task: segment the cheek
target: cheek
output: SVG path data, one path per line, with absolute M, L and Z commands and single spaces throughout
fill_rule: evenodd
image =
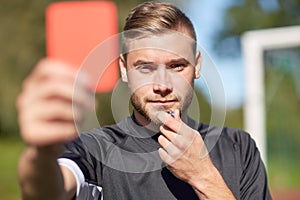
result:
M 174 79 L 173 80 L 173 87 L 176 92 L 177 90 L 177 93 L 182 94 L 186 94 L 191 92 L 192 90 L 193 92 L 194 86 L 194 81 L 193 77 L 189 76 L 181 76 Z
M 135 96 L 137 96 L 142 99 L 146 96 L 152 91 L 152 86 L 148 84 L 149 85 L 139 85 L 135 83 L 134 84 L 133 86 L 131 83 L 130 88 L 130 90 L 131 94 L 135 94 Z
M 150 92 L 152 91 L 151 86 L 147 85 L 146 86 L 140 87 L 133 91 L 133 89 L 131 92 L 132 98 L 134 95 L 135 103 L 138 103 L 140 106 L 144 107 L 146 103 L 146 99 L 150 97 L 148 96 L 151 96 Z
M 133 70 L 129 72 L 128 77 L 128 85 L 130 89 L 131 93 L 134 93 L 138 91 L 145 91 L 150 89 L 152 85 L 152 80 L 151 76 L 142 76 L 138 73 L 137 73 Z

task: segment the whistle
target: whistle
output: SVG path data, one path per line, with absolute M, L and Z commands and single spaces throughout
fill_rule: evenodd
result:
M 174 112 L 172 111 L 167 111 L 168 115 L 169 113 L 174 119 Z

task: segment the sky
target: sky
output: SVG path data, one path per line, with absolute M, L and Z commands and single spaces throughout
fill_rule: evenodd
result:
M 201 47 L 204 49 L 212 60 L 219 73 L 222 80 L 223 85 L 225 94 L 226 102 L 226 106 L 228 109 L 237 108 L 243 105 L 244 85 L 243 62 L 241 57 L 234 58 L 220 58 L 217 54 L 213 47 L 213 35 L 216 31 L 222 27 L 224 23 L 223 20 L 226 8 L 232 4 L 232 0 L 189 0 L 189 4 L 183 4 L 182 2 L 180 6 L 192 21 L 194 24 L 197 34 L 197 38 Z M 196 81 L 196 85 L 200 88 L 210 87 L 209 86 L 205 86 L 203 80 Z

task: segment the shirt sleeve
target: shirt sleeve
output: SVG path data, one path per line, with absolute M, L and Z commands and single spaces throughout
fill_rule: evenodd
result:
M 83 139 L 79 138 L 75 140 L 66 144 L 65 143 L 65 148 L 63 154 L 59 157 L 61 158 L 65 158 L 73 161 L 79 167 L 82 172 L 86 181 L 97 183 L 98 181 L 98 174 L 96 174 L 97 163 L 95 157 L 90 153 L 86 143 L 83 143 Z
M 67 168 L 72 172 L 75 177 L 76 181 L 77 189 L 77 194 L 79 194 L 80 186 L 81 185 L 85 182 L 85 179 L 83 174 L 81 170 L 75 162 L 69 159 L 65 158 L 59 158 L 58 160 L 58 164 Z
M 268 200 L 272 199 L 269 191 L 266 171 L 263 163 L 260 156 L 260 153 L 256 146 L 255 141 L 251 138 L 249 134 L 241 134 L 241 148 L 242 170 L 242 175 L 240 181 L 240 199 L 245 200 L 258 200 L 256 199 Z
M 91 200 L 89 199 L 95 200 L 101 199 L 102 194 L 101 177 L 101 164 L 95 157 L 88 147 L 89 146 L 93 146 L 93 141 L 88 138 L 83 139 L 79 138 L 66 144 L 65 143 L 65 148 L 63 153 L 58 160 L 59 164 L 68 168 L 72 172 L 76 179 L 77 187 L 76 199 L 84 199 Z
M 83 174 L 79 167 L 78 167 L 76 163 L 69 159 L 63 158 L 59 158 L 58 161 L 59 165 L 66 167 L 72 172 L 75 177 L 76 181 L 77 188 L 76 193 L 76 198 L 77 200 L 84 199 L 99 200 L 101 196 L 101 200 L 103 200 L 102 187 L 85 182 L 85 179 Z

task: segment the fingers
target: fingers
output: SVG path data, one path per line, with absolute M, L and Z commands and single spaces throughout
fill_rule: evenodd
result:
M 174 112 L 174 117 L 173 117 L 169 114 L 165 112 L 161 112 L 158 114 L 158 118 L 163 124 L 163 126 L 161 128 L 161 132 L 170 140 L 172 140 L 174 136 L 174 134 L 171 134 L 168 130 L 180 135 L 184 135 L 187 139 L 191 140 L 195 137 L 195 133 L 198 134 L 200 134 L 198 132 L 191 128 L 181 120 L 180 116 L 180 112 L 177 108 Z
M 158 141 L 162 148 L 160 148 L 159 153 L 162 159 L 165 163 L 170 164 L 175 161 L 183 155 L 191 145 L 193 141 L 194 140 L 188 140 L 183 136 L 173 132 L 173 131 L 161 126 L 160 130 L 162 134 L 162 135 L 159 136 Z
M 158 139 L 159 142 L 162 147 L 163 148 L 159 148 L 158 152 L 161 158 L 165 163 L 170 164 L 178 159 L 182 154 L 182 153 L 175 145 L 171 143 L 168 139 L 161 135 Z
M 181 125 L 181 120 L 179 115 L 179 111 L 176 109 L 174 112 L 174 117 L 171 116 L 173 115 L 166 113 L 168 112 L 163 112 L 163 111 L 158 113 L 157 118 L 163 123 L 165 127 L 167 127 L 175 132 L 179 132 Z
M 160 158 L 168 165 L 169 165 L 173 162 L 174 162 L 173 158 L 170 156 L 169 155 L 163 148 L 159 148 L 158 151 Z
M 160 142 L 161 147 L 158 151 L 160 156 L 163 161 L 169 165 L 181 158 L 185 156 L 183 155 L 187 154 L 185 157 L 189 157 L 190 151 L 189 153 L 190 148 L 194 148 L 192 146 L 192 141 L 188 141 L 183 138 L 183 137 L 178 135 L 175 139 L 171 141 L 167 139 L 164 135 L 160 135 L 158 139 L 159 144 Z M 197 153 L 197 157 L 198 155 L 200 153 Z
M 74 67 L 62 62 L 43 59 L 45 60 L 40 61 L 32 72 L 24 82 L 22 91 L 17 100 L 18 118 L 21 134 L 24 140 L 28 143 L 32 143 L 38 145 L 44 145 L 61 142 L 65 142 L 78 136 L 75 122 L 80 122 L 82 118 L 82 114 L 85 109 L 91 109 L 93 100 L 92 95 L 88 89 L 88 82 L 86 78 L 82 77 L 78 77 L 77 72 Z
M 181 154 L 187 150 L 192 144 L 196 136 L 195 134 L 193 138 L 186 137 L 182 135 L 177 134 L 169 130 L 163 128 L 163 127 L 160 129 L 162 134 L 160 137 L 161 140 L 159 140 L 160 145 L 168 152 L 172 154 L 171 150 L 175 150 L 175 148 L 173 148 L 176 147 L 176 152 L 172 152 L 176 154 L 177 156 L 180 151 L 180 155 Z M 174 147 L 171 146 L 172 144 Z M 169 146 L 167 146 L 168 144 Z
M 22 98 L 21 97 L 22 101 L 18 101 L 18 106 L 20 103 L 24 104 L 20 106 L 26 106 L 29 104 L 35 103 L 34 100 L 53 98 L 57 97 L 65 99 L 65 100 L 74 101 L 77 103 L 83 104 L 90 95 L 87 89 L 88 82 L 86 78 L 82 74 L 77 77 L 77 71 L 71 66 L 65 63 L 57 61 L 49 60 L 44 59 L 38 63 L 36 67 L 33 71 L 24 82 L 22 87 L 23 91 L 21 95 L 26 93 L 26 98 Z M 74 96 L 72 95 L 74 91 Z
M 163 161 L 169 164 L 175 161 L 184 155 L 188 157 L 193 156 L 199 158 L 202 151 L 202 148 L 206 149 L 203 141 L 199 132 L 191 128 L 180 119 L 180 115 L 179 110 L 174 110 L 174 117 L 168 114 L 163 112 L 159 114 L 159 118 L 164 124 L 160 127 L 160 131 L 162 135 L 160 135 L 158 141 L 162 148 L 158 151 Z
M 176 133 L 164 126 L 160 126 L 160 131 L 167 139 L 171 141 L 175 139 L 176 135 L 177 136 L 179 135 Z
M 79 135 L 77 131 L 76 126 L 72 123 L 65 121 L 59 121 L 55 122 L 55 121 L 50 122 L 44 121 L 40 120 L 42 121 L 36 121 L 34 125 L 26 124 L 23 125 L 22 130 L 23 128 L 23 133 L 26 132 L 26 134 L 22 134 L 22 137 L 25 142 L 32 145 L 39 146 L 43 146 L 55 144 L 62 143 L 72 140 L 78 137 Z
M 40 60 L 34 69 L 25 81 L 24 83 L 28 85 L 28 86 L 33 85 L 38 82 L 44 81 L 46 79 L 52 79 L 55 77 L 56 80 L 60 79 L 67 80 L 74 80 L 74 78 L 77 72 L 77 70 L 72 66 L 67 63 L 61 61 L 45 59 Z
M 24 88 L 23 92 L 21 95 L 25 95 L 25 99 L 21 96 L 20 97 L 21 101 L 18 102 L 18 106 L 29 106 L 36 103 L 38 101 L 43 100 L 60 99 L 64 101 L 69 101 L 71 104 L 72 102 L 81 106 L 85 108 L 89 108 L 90 104 L 87 104 L 87 102 L 90 102 L 92 98 L 92 94 L 89 91 L 82 87 L 78 86 L 74 89 L 74 85 L 71 81 L 61 80 L 62 81 L 54 80 L 46 80 L 41 83 L 37 83 L 33 86 L 29 88 Z

